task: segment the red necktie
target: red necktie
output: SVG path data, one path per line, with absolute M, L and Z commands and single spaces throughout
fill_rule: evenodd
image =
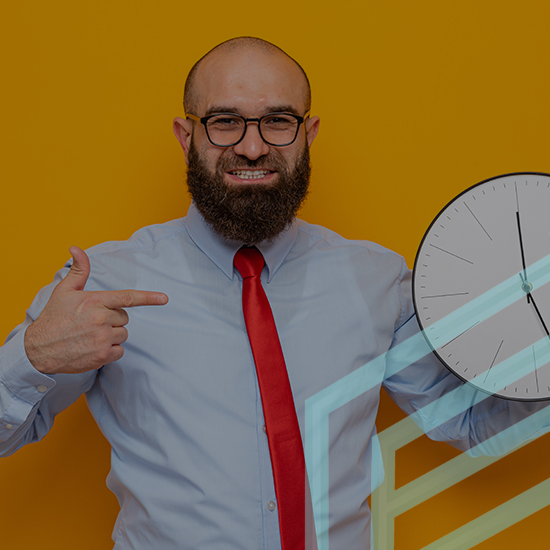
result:
M 303 448 L 293 399 L 285 362 L 272 313 L 268 300 L 262 286 L 260 276 L 265 263 L 264 258 L 256 248 L 239 249 L 235 256 L 233 263 L 243 278 L 243 292 L 242 297 L 244 318 L 257 372 L 266 425 L 277 500 L 282 547 L 283 550 L 303 550 L 305 546 L 305 468 Z

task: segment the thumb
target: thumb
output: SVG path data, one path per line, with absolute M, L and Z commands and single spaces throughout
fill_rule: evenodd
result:
M 73 263 L 68 274 L 63 281 L 60 282 L 58 286 L 60 286 L 65 290 L 69 290 L 80 291 L 84 289 L 86 283 L 90 273 L 90 264 L 88 256 L 83 250 L 76 246 L 72 246 L 69 250 L 73 258 Z

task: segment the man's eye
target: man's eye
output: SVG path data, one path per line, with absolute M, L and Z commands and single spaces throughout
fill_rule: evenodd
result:
M 211 119 L 210 124 L 215 126 L 218 127 L 230 127 L 239 125 L 239 119 L 237 119 L 229 117 L 225 117 L 221 118 Z
M 286 129 L 295 126 L 296 120 L 292 118 L 283 116 L 274 116 L 263 119 L 263 123 L 264 127 L 272 129 Z

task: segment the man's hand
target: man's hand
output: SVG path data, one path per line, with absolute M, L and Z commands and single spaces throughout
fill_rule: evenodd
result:
M 150 305 L 165 305 L 169 298 L 163 293 L 133 290 L 105 291 L 83 291 L 90 272 L 90 264 L 86 253 L 78 247 L 74 246 L 69 249 L 74 261 L 68 274 L 55 288 L 42 313 L 27 329 L 25 336 L 25 348 L 29 361 L 39 371 L 46 374 L 65 373 L 79 373 L 97 369 L 106 364 L 120 359 L 124 353 L 122 345 L 128 338 L 128 330 L 124 327 L 129 321 L 128 313 L 122 308 Z

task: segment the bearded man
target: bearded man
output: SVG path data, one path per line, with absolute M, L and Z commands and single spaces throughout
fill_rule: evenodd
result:
M 329 230 L 295 219 L 307 192 L 310 172 L 309 149 L 319 130 L 319 118 L 310 114 L 310 89 L 304 70 L 281 49 L 258 38 L 239 38 L 220 44 L 195 64 L 184 87 L 186 118 L 175 118 L 174 131 L 188 163 L 188 185 L 193 201 L 186 218 L 141 229 L 126 242 L 104 243 L 85 252 L 72 246 L 73 259 L 35 299 L 23 324 L 14 330 L 0 351 L 0 453 L 8 455 L 27 443 L 41 439 L 51 427 L 55 416 L 85 392 L 90 410 L 113 449 L 108 484 L 122 507 L 113 534 L 116 550 L 238 550 L 315 548 L 315 539 L 304 525 L 310 516 L 302 446 L 306 400 L 376 358 L 417 331 L 410 295 L 410 273 L 403 259 L 376 244 L 346 240 Z M 381 382 L 330 415 L 329 539 L 331 549 L 362 550 L 370 547 L 371 447 Z M 384 382 L 387 391 L 406 412 L 413 412 L 461 384 L 433 358 L 421 366 L 412 365 Z M 449 439 L 465 450 L 472 439 L 481 441 L 495 432 L 485 423 L 474 427 L 474 412 L 469 410 L 429 434 L 436 439 Z M 256 275 L 242 274 L 250 257 L 260 266 Z M 508 403 L 499 402 L 497 408 L 480 407 L 484 417 L 507 408 Z M 258 306 L 253 321 L 248 315 L 250 301 Z M 381 373 L 373 369 L 373 380 L 384 380 L 383 364 Z M 244 299 L 249 278 L 254 297 Z M 269 333 L 269 343 L 256 343 Z

